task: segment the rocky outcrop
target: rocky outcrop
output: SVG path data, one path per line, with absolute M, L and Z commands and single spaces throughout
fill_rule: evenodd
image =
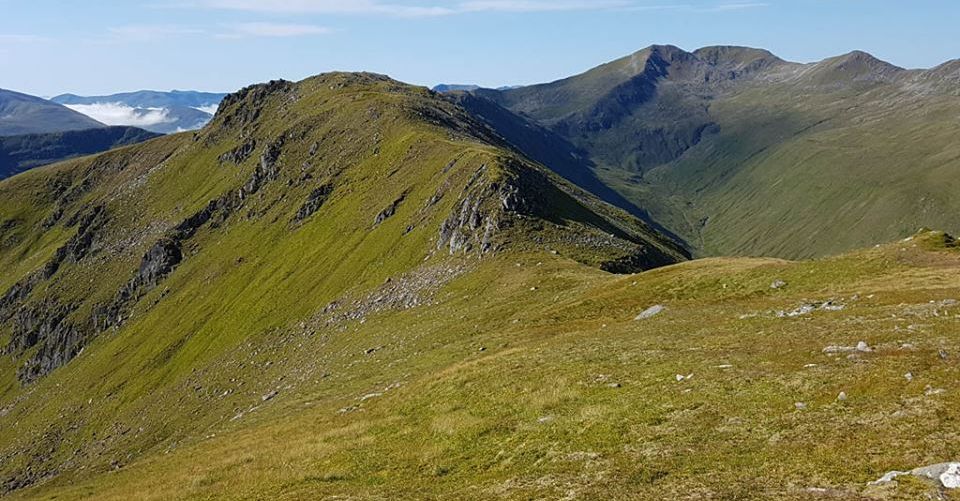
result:
M 271 95 L 290 92 L 296 88 L 294 83 L 283 80 L 274 80 L 267 83 L 249 86 L 235 93 L 226 96 L 219 107 L 215 120 L 220 118 L 224 127 L 249 125 L 257 121 L 266 106 L 266 101 Z
M 895 481 L 898 477 L 907 476 L 912 476 L 929 480 L 935 482 L 937 486 L 946 489 L 960 489 L 960 462 L 948 462 L 917 468 L 910 471 L 893 471 L 889 472 L 879 479 L 869 484 L 872 485 L 881 485 Z
M 168 275 L 183 259 L 180 241 L 170 238 L 164 238 L 155 244 L 146 254 L 143 258 L 137 275 L 135 277 L 133 282 L 140 286 L 151 287 L 156 286 L 162 278 Z
M 6 349 L 6 353 L 19 353 L 28 348 L 34 346 L 43 335 L 52 332 L 56 326 L 60 324 L 66 314 L 60 315 L 58 309 L 49 304 L 31 308 L 23 306 L 36 286 L 54 276 L 65 262 L 78 262 L 95 249 L 99 235 L 108 220 L 106 209 L 100 205 L 73 217 L 67 224 L 77 226 L 77 233 L 60 247 L 41 269 L 36 271 L 14 284 L 0 299 L 0 323 L 12 322 L 13 336 Z
M 260 162 L 251 176 L 242 188 L 241 193 L 242 197 L 257 193 L 263 185 L 270 181 L 277 179 L 279 174 L 278 161 L 281 154 L 284 143 L 284 136 L 281 136 L 266 147 L 260 158 Z
M 378 226 L 391 217 L 395 215 L 398 208 L 403 203 L 406 198 L 407 194 L 405 193 L 402 195 L 379 213 L 375 218 L 374 222 L 374 226 Z
M 648 245 L 639 245 L 639 248 L 633 253 L 621 258 L 601 263 L 600 268 L 604 271 L 616 274 L 630 274 L 659 267 L 666 266 L 676 263 L 676 257 L 669 254 L 658 248 Z
M 100 205 L 88 211 L 80 213 L 67 222 L 67 226 L 77 226 L 77 233 L 63 246 L 58 249 L 53 257 L 46 265 L 44 271 L 45 278 L 51 277 L 65 261 L 78 262 L 84 258 L 94 245 L 97 237 L 107 221 L 106 209 Z
M 0 321 L 11 324 L 12 338 L 4 352 L 17 355 L 39 345 L 37 350 L 18 371 L 18 377 L 23 384 L 27 384 L 63 365 L 76 356 L 90 337 L 122 321 L 121 313 L 129 304 L 142 296 L 143 292 L 157 285 L 183 259 L 179 241 L 175 238 L 164 238 L 151 247 L 142 260 L 136 275 L 119 292 L 111 304 L 94 308 L 92 315 L 86 319 L 69 318 L 79 309 L 76 305 L 65 305 L 50 296 L 36 304 L 25 304 L 33 290 L 41 281 L 50 280 L 62 264 L 68 261 L 80 262 L 91 250 L 106 217 L 103 208 L 98 208 L 78 219 L 78 233 L 66 243 L 42 269 L 14 285 L 0 301 Z M 193 234 L 181 226 L 174 234 L 180 236 Z
M 252 155 L 256 148 L 256 141 L 254 138 L 250 138 L 239 146 L 221 155 L 218 159 L 220 163 L 230 163 L 235 165 L 239 165 L 248 159 Z
M 335 188 L 330 184 L 326 184 L 312 191 L 304 204 L 298 211 L 294 219 L 295 222 L 301 222 L 317 212 L 329 198 Z
M 454 211 L 441 225 L 437 245 L 437 249 L 448 248 L 451 255 L 458 253 L 468 253 L 474 250 L 485 253 L 494 249 L 493 238 L 500 226 L 499 211 L 515 210 L 522 206 L 522 200 L 519 196 L 519 191 L 512 186 L 495 183 L 490 184 L 485 182 L 484 178 L 487 168 L 484 164 L 474 173 L 465 186 Z
M 39 350 L 27 360 L 25 364 L 19 368 L 17 374 L 18 378 L 23 384 L 27 384 L 65 364 L 79 353 L 86 341 L 87 335 L 84 330 L 62 317 L 70 308 L 59 307 L 54 309 L 53 316 L 46 308 L 42 307 L 37 309 L 27 310 L 22 310 L 23 316 L 42 319 L 38 329 L 32 331 L 35 336 L 34 340 L 39 342 Z

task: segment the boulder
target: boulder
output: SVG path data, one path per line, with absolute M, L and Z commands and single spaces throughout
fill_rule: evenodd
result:
M 946 462 L 917 468 L 908 472 L 900 471 L 892 471 L 887 473 L 879 479 L 869 484 L 871 485 L 879 485 L 894 481 L 898 476 L 910 475 L 935 481 L 942 487 L 946 489 L 956 489 L 960 488 L 960 462 Z
M 635 321 L 644 320 L 652 318 L 658 315 L 663 312 L 666 308 L 662 305 L 656 305 L 648 308 L 635 317 Z

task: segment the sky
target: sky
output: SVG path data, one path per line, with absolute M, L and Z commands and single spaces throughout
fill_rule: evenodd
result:
M 809 62 L 859 49 L 905 68 L 931 67 L 960 56 L 960 0 L 95 0 L 0 0 L 0 87 L 47 97 L 63 93 L 94 95 L 143 89 L 165 90 L 180 89 L 229 92 L 249 84 L 277 78 L 296 80 L 331 70 L 372 71 L 414 84 L 467 83 L 486 86 L 519 85 L 551 81 L 578 73 L 653 44 L 672 44 L 688 50 L 710 45 L 741 45 L 766 48 L 787 60 Z

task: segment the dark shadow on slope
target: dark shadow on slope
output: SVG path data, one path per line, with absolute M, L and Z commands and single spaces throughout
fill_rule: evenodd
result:
M 116 126 L 83 130 L 40 134 L 0 137 L 0 179 L 37 167 L 81 156 L 99 153 L 118 147 L 135 144 L 162 136 L 136 127 Z

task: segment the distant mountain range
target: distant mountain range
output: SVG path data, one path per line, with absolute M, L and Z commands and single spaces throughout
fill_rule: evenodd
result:
M 525 121 L 572 148 L 560 166 L 588 181 L 588 190 L 598 182 L 618 195 L 604 198 L 658 223 L 699 255 L 759 255 L 798 258 L 832 254 L 909 235 L 922 226 L 958 231 L 960 176 L 960 59 L 928 70 L 905 70 L 859 51 L 809 64 L 785 61 L 767 51 L 744 47 L 708 47 L 690 52 L 668 45 L 651 47 L 560 81 L 503 91 L 480 89 L 472 91 L 476 99 L 464 102 L 515 145 L 530 154 L 530 127 L 516 125 Z M 515 116 L 494 111 L 499 106 Z
M 134 126 L 158 133 L 173 133 L 200 128 L 209 122 L 225 94 L 190 91 L 173 91 L 169 92 L 147 91 L 134 92 L 100 96 L 82 96 L 67 94 L 54 97 L 52 101 L 66 106 L 73 110 L 87 115 L 109 125 L 123 125 Z
M 85 115 L 60 105 L 41 98 L 8 90 L 0 89 L 0 136 L 5 136 L 69 131 L 103 127 L 105 125 Z
M 482 89 L 481 86 L 469 84 L 439 84 L 432 88 L 433 91 L 441 93 L 460 92 L 469 92 Z M 496 89 L 502 91 L 520 88 L 522 86 L 503 86 Z
M 79 156 L 97 153 L 121 146 L 138 143 L 159 136 L 142 129 L 127 126 L 109 127 L 90 117 L 48 100 L 12 91 L 0 89 L 0 180 L 28 169 Z

